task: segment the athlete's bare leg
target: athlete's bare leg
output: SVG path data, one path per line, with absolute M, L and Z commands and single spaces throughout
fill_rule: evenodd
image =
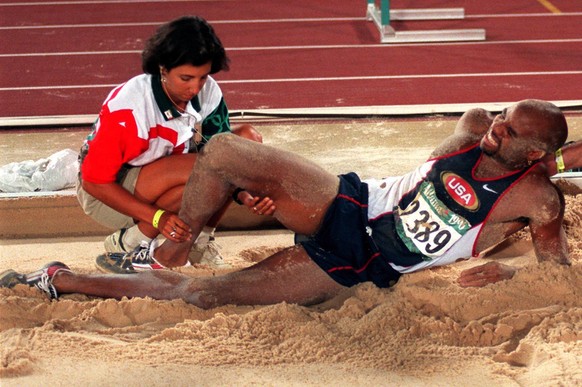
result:
M 182 204 L 179 215 L 192 229 L 194 239 L 211 216 L 222 206 L 234 187 L 242 187 L 254 195 L 264 197 L 270 197 L 276 204 L 275 217 L 288 229 L 303 234 L 313 234 L 318 228 L 328 207 L 336 196 L 339 184 L 338 177 L 309 161 L 297 155 L 231 135 L 219 135 L 212 138 L 199 156 L 184 192 Z M 167 241 L 156 250 L 154 256 L 164 262 L 172 262 L 172 266 L 178 266 L 185 263 L 192 242 L 176 243 Z
M 228 304 L 243 305 L 263 305 L 284 302 L 308 305 L 322 302 L 338 294 L 344 287 L 335 282 L 318 266 L 309 258 L 302 246 L 292 246 L 246 269 L 218 276 L 195 278 L 171 271 L 163 270 L 146 271 L 135 274 L 119 275 L 79 275 L 62 271 L 54 275 L 53 284 L 59 293 L 79 293 L 107 298 L 138 297 L 148 296 L 157 299 L 182 299 L 189 303 L 206 309 Z
M 181 155 L 175 155 L 164 157 L 142 167 L 136 182 L 134 194 L 140 201 L 154 204 L 158 207 L 175 213 L 179 211 L 185 186 L 197 159 L 196 153 Z M 249 123 L 233 127 L 232 133 L 255 142 L 262 142 L 262 136 Z M 227 199 L 222 207 L 208 220 L 207 225 L 211 227 L 216 227 L 232 201 Z M 153 239 L 159 234 L 159 230 L 155 228 L 148 222 L 137 222 L 138 226 L 142 233 Z

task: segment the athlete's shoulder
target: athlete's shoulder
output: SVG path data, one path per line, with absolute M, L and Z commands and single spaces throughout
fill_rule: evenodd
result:
M 430 159 L 434 159 L 446 157 L 465 152 L 472 149 L 476 148 L 479 143 L 480 138 L 469 134 L 455 133 L 447 138 L 438 146 L 435 149 L 431 154 Z
M 557 213 L 563 204 L 561 192 L 540 169 L 534 167 L 529 170 L 514 184 L 509 189 L 503 200 L 504 206 L 499 207 L 508 214 L 518 212 L 520 213 L 513 216 L 520 216 L 524 218 L 530 219 Z
M 543 165 L 542 165 L 531 168 L 525 175 L 521 182 L 520 188 L 525 192 L 533 196 L 538 196 L 542 200 L 548 199 L 548 195 L 555 194 L 558 189 L 548 176 Z

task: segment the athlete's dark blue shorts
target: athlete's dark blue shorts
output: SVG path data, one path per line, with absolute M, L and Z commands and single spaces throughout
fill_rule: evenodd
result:
M 367 232 L 369 228 L 367 216 L 368 200 L 368 185 L 363 183 L 355 173 L 350 173 L 345 175 L 340 175 L 340 185 L 338 194 L 330 207 L 327 211 L 319 231 L 308 239 L 300 242 L 311 258 L 315 262 L 337 282 L 345 286 L 352 286 L 362 282 L 371 281 L 377 286 L 384 288 L 392 286 L 397 282 L 401 274 L 392 268 L 376 247 L 372 239 Z

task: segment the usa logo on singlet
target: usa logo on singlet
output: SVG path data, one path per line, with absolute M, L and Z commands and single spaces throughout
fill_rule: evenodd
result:
M 474 190 L 471 185 L 458 175 L 451 172 L 445 172 L 441 174 L 441 180 L 447 192 L 458 204 L 471 211 L 477 211 L 480 205 L 480 202 Z

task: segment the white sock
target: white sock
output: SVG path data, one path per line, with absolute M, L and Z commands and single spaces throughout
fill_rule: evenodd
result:
M 156 238 L 149 243 L 149 248 L 148 252 L 150 257 L 157 263 L 164 267 L 166 267 L 165 266 L 155 259 L 154 254 L 155 249 L 158 247 L 159 243 L 159 242 Z
M 126 230 L 122 238 L 122 242 L 126 249 L 127 250 L 132 250 L 138 246 L 139 246 L 142 241 L 145 241 L 149 243 L 152 239 L 143 234 L 137 225 L 134 225 Z
M 158 239 L 153 239 L 149 244 L 149 248 L 148 252 L 151 258 L 157 263 L 161 266 L 165 267 L 165 266 L 155 259 L 154 254 L 155 251 L 158 246 L 159 246 L 160 242 Z M 186 264 L 183 266 L 191 266 L 191 263 L 187 260 Z
M 215 229 L 214 227 L 205 226 L 201 231 L 195 242 L 195 244 L 200 246 L 204 246 L 208 244 L 211 237 L 214 235 Z

